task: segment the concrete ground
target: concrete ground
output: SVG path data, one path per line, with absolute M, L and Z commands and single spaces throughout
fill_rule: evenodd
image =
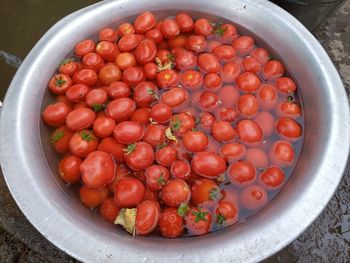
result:
M 296 240 L 286 248 L 267 260 L 265 262 L 350 262 L 350 162 L 349 162 L 342 181 L 335 195 L 327 207 L 317 220 Z M 6 263 L 19 262 L 31 262 L 35 263 L 46 262 L 78 262 L 56 248 L 37 232 L 25 218 L 15 204 L 0 173 L 0 262 Z M 350 91 L 350 0 L 346 0 L 319 25 L 313 32 L 330 56 L 340 73 L 349 97 Z

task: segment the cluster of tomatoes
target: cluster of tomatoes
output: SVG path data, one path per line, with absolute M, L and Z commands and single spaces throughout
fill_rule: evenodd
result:
M 178 13 L 176 17 L 159 20 L 149 11 L 139 15 L 133 23 L 123 23 L 117 29 L 103 28 L 98 35 L 98 42 L 88 39 L 79 42 L 74 49 L 75 58 L 64 60 L 49 83 L 49 90 L 57 96 L 57 101 L 43 109 L 43 119 L 46 124 L 56 128 L 51 139 L 55 150 L 63 156 L 58 166 L 59 176 L 67 183 L 82 183 L 79 193 L 82 204 L 92 208 L 98 207 L 103 219 L 113 223 L 122 224 L 128 232 L 139 235 L 147 235 L 156 230 L 166 237 L 176 237 L 182 234 L 199 235 L 233 224 L 239 220 L 241 211 L 253 212 L 265 205 L 269 199 L 269 194 L 277 191 L 286 181 L 286 169 L 295 164 L 296 154 L 293 144 L 302 138 L 301 107 L 295 96 L 296 86 L 292 79 L 284 76 L 285 68 L 281 62 L 272 58 L 266 49 L 257 47 L 252 37 L 238 34 L 234 24 L 213 23 L 204 18 L 194 19 L 186 13 Z

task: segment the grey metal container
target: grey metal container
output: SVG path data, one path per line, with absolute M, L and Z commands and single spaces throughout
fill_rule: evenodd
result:
M 254 262 L 264 259 L 290 243 L 312 223 L 327 204 L 341 179 L 349 152 L 350 138 L 349 110 L 347 98 L 341 81 L 335 68 L 326 53 L 314 37 L 293 17 L 272 3 L 262 0 L 226 0 L 218 1 L 196 0 L 161 0 L 143 1 L 122 0 L 118 1 L 105 1 L 81 10 L 63 19 L 50 29 L 31 51 L 16 74 L 7 93 L 1 114 L 0 131 L 0 159 L 4 175 L 11 192 L 22 211 L 34 226 L 48 239 L 65 252 L 84 262 Z M 102 27 L 129 20 L 146 9 L 161 17 L 175 14 L 179 11 L 186 11 L 195 16 L 218 17 L 232 21 L 253 34 L 262 42 L 266 41 L 275 52 L 282 55 L 285 64 L 299 84 L 305 108 L 305 140 L 300 159 L 290 179 L 281 192 L 268 206 L 246 222 L 222 231 L 200 237 L 169 239 L 154 236 L 134 238 L 104 222 L 98 216 L 82 206 L 73 191 L 62 184 L 57 178 L 56 168 L 58 160 L 49 145 L 49 133 L 41 121 L 41 107 L 51 99 L 46 89 L 49 80 L 58 64 L 73 48 L 78 41 L 92 35 Z

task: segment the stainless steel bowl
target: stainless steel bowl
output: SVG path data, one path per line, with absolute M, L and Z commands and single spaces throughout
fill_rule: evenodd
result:
M 341 81 L 336 70 L 326 53 L 314 37 L 293 17 L 272 3 L 262 0 L 225 0 L 219 1 L 197 0 L 161 0 L 143 1 L 122 0 L 118 1 L 105 1 L 81 10 L 63 19 L 50 29 L 31 51 L 16 74 L 7 93 L 1 114 L 0 155 L 2 169 L 11 192 L 19 206 L 30 221 L 42 234 L 59 248 L 78 259 L 87 262 L 180 262 L 184 261 L 219 262 L 254 262 L 265 258 L 276 252 L 298 237 L 316 218 L 327 204 L 341 179 L 348 155 L 350 142 L 349 113 L 348 101 Z M 160 17 L 174 14 L 179 11 L 186 11 L 195 16 L 220 17 L 239 24 L 241 30 L 248 30 L 263 43 L 264 38 L 275 52 L 282 55 L 284 62 L 299 84 L 305 107 L 305 141 L 301 157 L 290 179 L 281 192 L 267 207 L 246 222 L 222 231 L 200 237 L 171 239 L 165 239 L 153 236 L 133 238 L 105 223 L 96 215 L 81 205 L 75 193 L 57 180 L 56 164 L 58 160 L 49 145 L 49 133 L 41 121 L 42 106 L 51 99 L 46 89 L 49 80 L 58 64 L 73 48 L 78 41 L 91 35 L 103 26 L 112 25 L 128 20 L 144 10 L 150 10 Z

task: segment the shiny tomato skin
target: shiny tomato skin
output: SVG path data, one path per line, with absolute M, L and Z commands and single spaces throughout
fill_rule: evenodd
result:
M 115 126 L 115 122 L 113 119 L 109 117 L 102 116 L 96 118 L 93 123 L 93 131 L 95 135 L 101 138 L 109 137 L 113 132 L 114 126 Z
M 192 35 L 190 35 L 187 39 L 186 43 L 185 45 L 187 49 L 193 51 L 197 53 L 202 52 L 206 50 L 208 44 L 206 38 L 202 36 Z
M 117 123 L 129 119 L 135 110 L 136 109 L 136 105 L 134 101 L 132 99 L 128 98 L 119 98 L 112 101 L 107 105 L 106 112 L 107 116 L 108 116 L 115 120 Z
M 204 18 L 199 18 L 201 19 L 197 19 L 194 24 L 194 31 L 196 35 L 202 35 L 207 36 L 213 33 L 213 28 L 208 20 Z
M 239 161 L 232 164 L 229 169 L 228 177 L 232 184 L 233 184 L 240 187 L 249 185 L 253 183 L 255 181 L 256 177 L 256 169 L 254 165 L 249 161 Z
M 107 222 L 114 223 L 114 222 L 117 217 L 119 213 L 120 209 L 115 202 L 112 196 L 103 201 L 99 209 L 99 212 L 103 219 L 107 221 Z
M 201 53 L 197 58 L 197 63 L 200 69 L 205 72 L 208 73 L 217 73 L 219 72 L 221 67 L 219 62 L 216 57 L 212 54 L 208 53 Z
M 257 74 L 261 72 L 262 67 L 258 60 L 256 58 L 249 56 L 245 58 L 244 58 L 242 62 L 242 65 L 243 71 L 247 72 L 251 72 L 252 73 Z
M 156 124 L 155 125 L 151 124 L 148 124 L 146 128 L 145 134 L 143 138 L 143 140 L 149 144 L 154 148 L 155 148 L 159 145 L 163 144 L 165 141 L 165 126 Z
M 215 73 L 210 73 L 206 75 L 205 75 L 203 80 L 203 84 L 206 89 L 211 90 L 215 92 L 216 92 L 221 88 L 223 83 L 222 80 L 221 76 Z
M 196 66 L 196 57 L 193 53 L 182 48 L 177 48 L 177 51 L 174 53 L 175 57 L 175 62 L 176 68 L 180 69 L 181 70 L 185 70 L 193 68 Z
M 146 125 L 149 124 L 149 119 L 151 115 L 151 109 L 147 107 L 142 107 L 137 109 L 136 109 L 132 115 L 130 119 L 130 120 L 138 123 L 142 125 Z
M 126 177 L 121 179 L 117 182 L 115 186 L 114 199 L 117 205 L 121 208 L 133 208 L 140 204 L 142 202 L 144 195 L 145 191 L 145 187 L 142 182 L 135 178 L 131 177 Z
M 82 59 L 82 64 L 83 68 L 86 68 L 94 70 L 96 72 L 98 72 L 100 69 L 105 63 L 102 57 L 96 53 L 91 52 L 84 55 Z
M 104 187 L 100 189 L 93 189 L 89 188 L 86 186 L 82 186 L 79 191 L 80 201 L 86 206 L 92 209 L 93 208 L 97 207 L 107 198 L 109 193 L 108 188 Z
M 295 159 L 295 152 L 293 147 L 288 141 L 278 140 L 272 146 L 269 153 L 269 158 L 272 164 L 281 166 L 282 167 L 291 167 Z
M 174 128 L 176 131 L 178 133 L 182 135 L 186 133 L 191 131 L 194 127 L 195 129 L 196 122 L 195 118 L 192 114 L 185 112 L 181 112 L 177 114 L 172 116 L 170 125 L 171 124 L 173 126 L 178 126 Z
M 140 41 L 140 38 L 135 34 L 126 34 L 128 35 L 124 35 L 119 39 L 118 44 L 118 48 L 123 52 L 127 52 L 131 51 L 136 48 L 136 47 Z
M 62 74 L 57 74 L 51 78 L 48 85 L 51 92 L 57 95 L 61 95 L 66 93 L 66 92 L 73 84 L 73 82 L 70 76 L 66 74 L 60 73 Z
M 302 128 L 300 124 L 293 119 L 292 118 L 284 117 L 280 117 L 276 122 L 275 127 L 277 134 L 281 136 L 283 138 L 292 141 L 294 141 L 300 138 L 302 134 Z
M 136 229 L 136 234 L 144 236 L 150 234 L 158 225 L 159 220 L 161 211 L 160 206 L 158 202 L 153 200 L 146 200 L 142 202 L 137 206 L 136 219 L 135 227 Z
M 221 69 L 220 74 L 224 83 L 232 83 L 241 73 L 241 69 L 239 64 L 232 62 L 227 62 L 227 63 L 223 65 Z
M 58 172 L 60 177 L 64 182 L 69 183 L 75 183 L 80 181 L 81 175 L 79 168 L 82 161 L 80 158 L 72 155 L 73 156 L 67 156 L 62 159 L 59 163 Z
M 108 138 L 103 138 L 102 140 L 98 146 L 98 151 L 102 151 L 112 155 L 116 161 L 121 162 L 123 162 L 124 158 L 124 150 L 126 147 L 126 145 L 119 143 L 113 138 L 111 137 L 106 137 Z
M 116 40 L 117 36 L 117 32 L 113 29 L 109 27 L 105 27 L 100 30 L 98 35 L 99 41 L 107 41 L 114 42 Z
M 217 116 L 219 120 L 230 122 L 233 122 L 239 115 L 239 113 L 231 107 L 220 107 L 216 113 L 216 117 Z
M 161 43 L 162 42 L 164 38 L 160 30 L 155 28 L 153 29 L 152 29 L 146 32 L 145 37 L 152 40 L 157 44 Z
M 191 167 L 188 161 L 186 160 L 174 160 L 174 161 L 171 166 L 170 170 L 172 175 L 174 178 L 186 180 L 190 178 L 191 174 Z
M 145 142 L 136 142 L 135 145 L 135 149 L 130 153 L 126 152 L 124 155 L 124 160 L 127 165 L 132 169 L 136 171 L 145 169 L 150 166 L 153 162 L 155 158 L 154 150 L 153 149 L 151 145 Z
M 133 87 L 142 82 L 146 81 L 146 78 L 144 70 L 140 67 L 136 66 L 135 67 L 131 67 L 123 71 L 122 80 L 124 82 L 130 86 L 131 87 Z
M 194 22 L 192 18 L 192 17 L 185 13 L 178 13 L 175 18 L 177 23 L 179 26 L 181 32 L 188 32 L 192 31 L 192 30 L 194 26 Z
M 58 102 L 53 104 L 49 104 L 44 110 L 42 114 L 43 119 L 46 124 L 53 127 L 58 127 L 64 124 L 65 122 L 66 116 L 70 113 L 71 109 L 64 103 L 62 102 Z
M 185 218 L 185 224 L 188 230 L 191 235 L 202 235 L 206 234 L 210 231 L 212 223 L 212 216 L 211 211 L 204 207 L 196 208 L 198 207 L 194 207 L 190 209 Z
M 226 44 L 231 44 L 233 39 L 235 39 L 237 36 L 238 35 L 237 30 L 235 26 L 231 24 L 225 24 L 221 25 L 221 27 L 224 31 L 222 36 L 221 37 L 222 42 Z
M 147 107 L 155 100 L 158 95 L 158 90 L 156 86 L 153 82 L 140 82 L 134 89 L 134 94 L 133 98 L 137 105 L 137 106 L 142 107 Z
M 238 109 L 239 112 L 241 116 L 246 118 L 250 118 L 254 117 L 258 113 L 259 109 L 260 106 L 257 97 L 252 94 L 242 94 L 239 98 L 237 103 Z
M 144 127 L 140 124 L 136 122 L 130 121 L 122 121 L 115 126 L 113 130 L 113 135 L 117 142 L 121 143 L 122 144 L 131 144 L 141 140 L 144 134 Z
M 200 153 L 196 153 L 192 159 L 191 165 L 193 170 L 200 175 L 204 177 L 211 178 L 215 178 L 217 177 L 226 170 L 226 164 L 224 159 L 215 153 L 213 152 L 198 152 Z
M 220 202 L 219 200 L 217 207 L 215 211 L 216 217 L 216 223 L 220 225 L 226 225 L 224 226 L 235 224 L 238 220 L 238 210 L 235 204 L 226 200 L 221 200 Z
M 271 166 L 266 169 L 266 170 L 259 174 L 259 184 L 264 187 L 268 190 L 275 190 L 281 187 L 285 179 L 285 174 L 283 170 L 280 167 L 276 166 Z
M 157 78 L 157 83 L 159 87 L 165 89 L 169 89 L 175 86 L 179 83 L 179 75 L 175 70 L 171 69 L 167 69 L 158 73 Z
M 158 72 L 158 68 L 156 64 L 152 62 L 148 62 L 150 63 L 146 63 L 143 68 L 144 70 L 145 75 L 148 80 L 155 80 L 157 78 Z
M 116 163 L 116 167 L 114 180 L 107 185 L 108 188 L 111 193 L 114 193 L 115 191 L 115 187 L 118 182 L 123 178 L 132 176 L 133 175 L 129 168 L 123 163 Z
M 208 139 L 206 135 L 201 131 L 190 131 L 183 135 L 183 142 L 186 149 L 192 152 L 201 152 L 205 150 L 208 144 Z
M 228 143 L 222 146 L 220 150 L 220 155 L 226 160 L 230 162 L 237 161 L 244 158 L 246 154 L 246 148 L 243 144 L 236 142 L 230 142 L 232 143 Z
M 184 226 L 183 225 L 183 217 L 179 216 L 176 208 L 168 208 L 164 210 L 163 210 L 160 217 L 159 224 L 159 229 L 162 235 L 166 237 L 170 237 L 174 238 L 179 236 L 182 234 Z
M 143 201 L 148 200 L 159 201 L 159 193 L 155 191 L 153 191 L 148 188 L 146 188 L 145 194 L 143 200 Z
M 253 38 L 249 36 L 241 36 L 235 39 L 234 39 L 232 44 L 234 49 L 236 50 L 238 54 L 243 55 L 247 54 L 254 49 L 255 43 Z
M 139 42 L 139 43 L 135 50 L 135 55 L 137 62 L 141 64 L 145 64 L 153 61 L 156 56 L 156 53 L 157 49 L 155 43 L 151 40 L 146 38 L 146 39 L 143 40 Z
M 261 65 L 265 65 L 269 60 L 270 59 L 270 55 L 268 51 L 264 48 L 257 48 L 253 50 L 250 55 L 258 60 Z
M 92 86 L 97 82 L 98 78 L 98 76 L 95 71 L 94 71 L 90 69 L 82 69 L 73 74 L 73 80 L 75 83 L 76 84 L 84 84 L 88 86 Z
M 80 62 L 72 61 L 68 61 L 70 62 L 64 63 L 59 67 L 59 73 L 69 75 L 67 76 L 71 76 L 75 73 L 80 70 L 82 66 Z
M 135 33 L 135 29 L 133 25 L 129 23 L 123 23 L 120 25 L 119 26 L 117 30 L 118 34 L 122 36 L 129 34 L 133 34 Z
M 203 178 L 195 180 L 192 184 L 191 189 L 191 201 L 194 205 L 199 206 L 197 205 L 205 206 L 212 205 L 221 198 L 221 191 L 219 187 L 215 181 L 210 179 Z
M 243 73 L 239 75 L 236 79 L 238 89 L 239 89 L 244 92 L 256 92 L 260 86 L 261 85 L 261 81 L 258 76 L 257 77 L 254 73 L 248 72 L 243 72 Z
M 152 165 L 145 169 L 146 185 L 150 190 L 157 191 L 161 190 L 163 186 L 167 183 L 170 177 L 170 173 L 168 169 L 161 165 Z
M 297 90 L 296 85 L 294 81 L 291 78 L 287 77 L 280 77 L 282 78 L 278 78 L 275 82 L 275 85 L 278 91 L 283 94 L 291 94 Z
M 150 30 L 155 26 L 157 21 L 156 20 L 155 16 L 150 12 L 146 11 L 138 16 L 135 20 L 134 22 L 134 26 L 137 33 L 145 33 Z
M 63 154 L 68 152 L 69 150 L 69 142 L 72 136 L 73 136 L 73 132 L 72 132 L 64 125 L 63 125 L 55 129 L 50 138 L 50 140 L 56 152 Z
M 263 75 L 264 79 L 271 80 L 276 79 L 284 75 L 285 69 L 283 65 L 280 61 L 274 60 L 270 60 L 264 65 L 263 70 Z
M 225 142 L 230 141 L 235 138 L 236 134 L 236 132 L 229 122 L 220 120 L 220 121 L 215 122 L 212 127 L 212 134 L 213 136 L 216 140 Z
M 266 190 L 260 186 L 256 185 L 251 185 L 244 189 L 243 190 L 240 195 L 240 201 L 243 207 L 250 210 L 254 210 L 260 208 L 266 204 L 268 200 Z
M 245 160 L 249 161 L 250 162 L 257 168 L 265 168 L 267 167 L 269 162 L 268 158 L 266 154 L 262 149 L 258 148 L 250 148 L 246 151 L 246 155 Z
M 115 61 L 116 57 L 120 52 L 116 43 L 107 41 L 100 41 L 96 46 L 96 53 L 102 57 L 106 62 L 111 62 Z
M 84 101 L 87 95 L 90 91 L 90 89 L 87 85 L 83 84 L 76 84 L 74 85 L 73 85 L 67 90 L 65 95 L 66 95 L 68 101 L 72 103 L 76 103 L 80 101 Z
M 80 167 L 80 171 L 82 175 L 82 180 L 84 184 L 90 188 L 96 189 L 100 188 L 113 181 L 115 174 L 115 164 L 111 156 L 105 152 L 99 151 L 94 151 L 88 155 L 86 159 L 81 163 Z
M 203 112 L 200 117 L 200 122 L 201 126 L 205 129 L 212 129 L 212 127 L 216 120 L 215 116 L 211 113 L 207 112 Z
M 99 72 L 99 76 L 98 74 L 100 80 L 103 84 L 108 86 L 109 85 L 112 83 L 120 80 L 122 76 L 122 73 L 120 69 L 116 65 L 109 63 L 102 67 Z
M 173 108 L 173 109 L 181 106 L 188 102 L 189 96 L 188 92 L 185 89 L 177 87 L 175 87 L 163 93 L 161 97 L 161 101 L 166 104 Z
M 96 150 L 98 145 L 98 143 L 97 139 L 95 135 L 89 131 L 85 130 L 82 131 L 78 132 L 77 132 L 73 135 L 69 142 L 69 149 L 71 153 L 79 157 L 83 158 L 87 157 L 88 154 Z
M 245 119 L 243 119 L 237 123 L 237 127 L 236 130 L 239 137 L 243 142 L 250 144 L 258 143 L 262 140 L 263 136 L 263 133 L 259 125 L 255 122 L 251 120 Z
M 169 146 L 166 146 L 162 148 L 157 150 L 156 155 L 156 161 L 161 165 L 168 167 L 172 165 L 173 163 L 177 158 L 177 152 L 173 147 Z
M 90 39 L 86 39 L 78 43 L 75 47 L 74 51 L 75 55 L 79 57 L 83 57 L 86 54 L 90 52 L 94 52 L 95 50 L 95 45 L 94 41 Z
M 180 30 L 179 26 L 176 21 L 177 20 L 167 18 L 163 20 L 160 26 L 160 30 L 164 37 L 170 39 L 175 37 L 180 34 Z
M 124 52 L 120 53 L 116 56 L 115 63 L 121 70 L 125 70 L 132 67 L 136 66 L 137 64 L 136 58 L 134 54 L 129 52 Z
M 169 207 L 178 207 L 181 203 L 185 203 L 189 201 L 191 197 L 191 193 L 190 189 L 188 185 L 184 180 L 180 179 L 172 179 L 165 185 L 163 187 L 161 191 L 161 198 L 165 205 Z
M 280 103 L 276 106 L 276 107 L 275 111 L 277 115 L 277 116 L 281 117 L 282 116 L 288 117 L 294 119 L 296 119 L 300 117 L 301 115 L 301 109 L 300 105 L 294 102 L 290 101 L 285 101 Z
M 200 95 L 199 100 L 200 106 L 207 111 L 212 111 L 216 109 L 217 108 L 219 103 L 219 99 L 218 95 L 211 91 L 205 91 Z
M 219 45 L 213 49 L 213 54 L 221 61 L 227 61 L 231 59 L 235 56 L 235 51 L 233 47 L 228 45 Z
M 262 84 L 257 92 L 257 95 L 260 105 L 262 109 L 268 111 L 273 110 L 276 106 L 278 102 L 278 95 L 276 90 L 273 85 L 267 84 Z
M 165 123 L 169 121 L 172 115 L 172 111 L 171 107 L 166 104 L 162 103 L 156 103 L 158 104 L 154 104 L 151 109 L 151 119 L 159 123 Z
M 76 131 L 87 129 L 92 126 L 93 123 L 96 118 L 96 115 L 94 111 L 88 108 L 79 108 L 70 112 L 66 117 L 66 124 L 69 130 Z
M 96 105 L 100 105 L 98 106 L 105 104 L 108 99 L 108 94 L 106 90 L 107 89 L 101 88 L 96 88 L 98 89 L 94 89 L 88 92 L 85 98 L 85 101 L 88 106 L 93 108 L 95 104 Z
M 183 86 L 189 90 L 196 90 L 200 88 L 202 84 L 203 78 L 203 74 L 202 76 L 201 72 L 193 70 L 187 70 L 182 73 L 180 78 L 180 82 Z

